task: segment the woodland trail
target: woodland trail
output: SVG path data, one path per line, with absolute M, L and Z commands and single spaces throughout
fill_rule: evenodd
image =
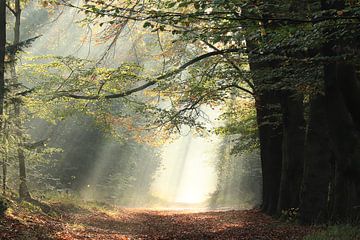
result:
M 18 213 L 13 213 L 1 221 L 0 230 L 0 239 L 15 239 L 38 240 L 42 239 L 73 240 L 78 239 L 111 240 L 115 239 L 126 240 L 144 239 L 159 240 L 171 239 L 186 240 L 219 239 L 264 240 L 299 240 L 313 229 L 292 224 L 281 223 L 263 214 L 257 210 L 235 211 L 188 212 L 182 211 L 161 211 L 134 209 L 118 209 L 109 211 L 89 210 L 74 208 L 67 208 L 62 214 L 55 217 L 50 217 L 46 215 L 32 214 L 22 215 Z

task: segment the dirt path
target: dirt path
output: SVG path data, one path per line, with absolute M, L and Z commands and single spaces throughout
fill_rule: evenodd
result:
M 302 239 L 305 234 L 311 230 L 308 228 L 278 222 L 263 214 L 256 210 L 240 211 L 220 211 L 196 213 L 172 211 L 160 211 L 117 209 L 116 211 L 103 211 L 81 210 L 75 209 L 55 218 L 47 217 L 37 215 L 29 216 L 19 220 L 20 216 L 5 219 L 1 221 L 2 227 L 0 235 L 0 239 L 23 239 L 30 240 L 34 239 L 38 240 L 43 239 L 71 240 L 78 239 L 104 240 L 119 239 L 127 240 L 134 239 L 152 239 L 156 240 L 165 239 L 191 240 L 214 239 L 269 240 L 284 240 L 289 239 L 293 240 Z

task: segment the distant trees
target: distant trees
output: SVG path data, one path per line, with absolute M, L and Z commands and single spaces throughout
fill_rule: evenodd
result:
M 94 62 L 73 57 L 43 57 L 35 56 L 24 61 L 28 64 L 19 64 L 20 52 L 33 43 L 38 37 L 33 35 L 35 31 L 30 28 L 21 28 L 20 20 L 24 21 L 26 27 L 34 23 L 26 18 L 21 18 L 22 10 L 20 1 L 6 3 L 8 24 L 4 31 L 8 31 L 7 37 L 4 41 L 4 75 L 6 69 L 6 82 L 4 100 L 3 127 L 1 131 L 1 148 L 3 187 L 3 195 L 13 195 L 13 189 L 18 188 L 17 196 L 22 200 L 38 203 L 30 194 L 29 185 L 36 197 L 38 192 L 46 189 L 63 188 L 79 191 L 87 188 L 85 182 L 92 177 L 89 172 L 94 170 L 97 160 L 99 165 L 102 159 L 108 162 L 91 187 L 100 195 L 101 187 L 103 196 L 96 199 L 118 201 L 127 198 L 128 202 L 140 195 L 147 197 L 152 177 L 158 167 L 159 159 L 156 154 L 156 148 L 134 141 L 135 136 L 131 135 L 126 128 L 133 128 L 135 133 L 137 123 L 127 119 L 132 111 L 131 105 L 137 105 L 136 101 L 126 106 L 120 100 L 115 104 L 99 97 L 92 100 L 99 100 L 91 105 L 87 101 L 68 95 L 75 88 L 88 93 L 95 93 L 99 91 L 98 87 L 109 93 L 122 89 L 135 79 L 143 80 L 138 74 L 141 70 L 140 66 L 129 63 L 123 64 L 117 68 L 96 67 Z M 75 149 L 58 139 L 53 141 L 55 130 L 50 130 L 49 124 L 43 123 L 35 132 L 31 130 L 42 119 L 65 128 L 60 122 L 66 119 L 73 119 L 73 115 L 82 115 L 76 121 L 83 122 L 88 114 L 95 123 L 82 130 L 84 136 L 91 127 L 100 135 L 101 144 L 105 145 L 105 139 L 118 147 L 118 151 L 114 151 L 115 147 L 105 149 L 113 152 L 112 156 L 106 151 L 101 153 L 107 156 L 97 159 L 95 154 L 100 154 L 95 146 L 85 154 L 81 149 Z M 54 169 L 54 165 L 60 168 L 64 167 L 59 163 L 68 164 L 72 170 Z M 85 148 L 91 146 L 91 140 L 84 138 L 82 143 Z M 68 185 L 68 180 L 80 184 L 78 188 Z M 68 137 L 73 141 L 73 136 L 66 136 L 59 134 L 57 136 Z M 133 140 L 121 143 L 126 137 Z M 58 152 L 60 147 L 65 149 L 63 153 Z M 40 13 L 41 17 L 46 19 L 46 15 Z M 23 40 L 20 35 L 30 38 Z M 135 169 L 134 164 L 142 165 Z M 140 178 L 147 183 L 141 183 Z M 77 159 L 73 156 L 82 156 Z M 76 176 L 75 180 L 70 177 Z
M 19 191 L 18 191 L 20 199 L 28 200 L 32 199 L 27 186 L 26 167 L 26 155 L 25 151 L 26 145 L 26 139 L 24 131 L 23 108 L 22 110 L 23 100 L 23 91 L 25 91 L 23 85 L 19 80 L 17 73 L 16 64 L 19 51 L 28 46 L 34 39 L 29 39 L 22 41 L 21 36 L 21 22 L 22 4 L 20 0 L 16 0 L 13 2 L 5 2 L 6 8 L 4 14 L 1 16 L 7 19 L 12 19 L 7 22 L 6 32 L 9 26 L 13 26 L 12 34 L 6 34 L 1 36 L 5 36 L 5 52 L 6 61 L 2 61 L 4 68 L 5 79 L 4 84 L 4 102 L 2 115 L 2 127 L 1 131 L 3 147 L 1 148 L 3 161 L 3 193 L 6 194 L 7 182 L 7 167 L 10 163 L 11 154 L 9 154 L 9 149 L 15 152 L 16 158 L 18 162 L 19 186 Z M 8 13 L 12 15 L 10 17 Z M 11 20 L 14 20 L 12 24 Z
M 34 196 L 48 195 L 48 193 L 52 191 L 49 195 L 60 193 L 60 195 L 80 197 L 86 200 L 101 201 L 132 206 L 138 206 L 151 200 L 150 189 L 153 177 L 160 165 L 161 159 L 159 158 L 157 148 L 144 144 L 138 143 L 133 140 L 118 139 L 104 130 L 102 126 L 95 122 L 94 118 L 78 112 L 60 123 L 56 126 L 51 138 L 47 144 L 50 147 L 60 150 L 47 157 L 42 163 L 36 165 L 36 169 L 32 168 L 29 178 L 29 184 L 33 191 Z M 53 127 L 40 120 L 36 125 L 40 126 L 44 129 L 42 133 L 36 133 L 37 137 L 41 138 L 47 135 Z

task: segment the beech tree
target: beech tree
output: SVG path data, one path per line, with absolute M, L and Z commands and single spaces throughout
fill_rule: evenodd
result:
M 131 7 L 123 6 L 119 3 L 104 5 L 100 2 L 90 1 L 79 8 L 100 19 L 104 16 L 111 17 L 117 21 L 126 20 L 143 21 L 145 27 L 174 34 L 182 41 L 192 41 L 197 47 L 209 52 L 205 58 L 195 58 L 194 60 L 216 64 L 211 77 L 224 80 L 216 82 L 217 87 L 212 89 L 212 98 L 206 97 L 200 93 L 191 101 L 185 99 L 181 102 L 192 102 L 191 109 L 206 103 L 226 98 L 228 89 L 237 89 L 254 96 L 257 113 L 263 180 L 263 198 L 262 209 L 269 214 L 281 215 L 292 209 L 299 209 L 299 219 L 304 223 L 347 220 L 358 215 L 357 208 L 359 201 L 359 163 L 357 155 L 359 151 L 358 112 L 358 45 L 357 41 L 359 20 L 359 3 L 352 1 L 272 1 L 271 2 L 235 1 L 162 1 L 156 10 L 151 10 L 151 2 L 129 3 Z M 248 63 L 248 69 L 244 68 L 244 62 Z M 202 88 L 203 94 L 210 88 Z M 150 86 L 160 83 L 155 80 Z M 227 73 L 220 76 L 220 70 Z
M 182 125 L 187 125 L 203 131 L 200 119 L 205 117 L 200 107 L 205 104 L 214 107 L 231 103 L 239 99 L 249 99 L 254 114 L 245 121 L 240 114 L 247 115 L 246 111 L 235 111 L 239 121 L 234 121 L 234 114 L 228 118 L 228 126 L 217 131 L 227 134 L 244 134 L 237 141 L 248 140 L 260 151 L 262 174 L 262 210 L 271 216 L 286 216 L 291 212 L 296 212 L 298 219 L 305 224 L 350 221 L 359 217 L 360 193 L 360 122 L 359 37 L 360 1 L 331 0 L 293 1 L 216 0 L 140 1 L 104 1 L 90 0 L 78 6 L 63 0 L 59 4 L 77 9 L 87 14 L 86 20 L 105 28 L 113 40 L 107 49 L 107 53 L 117 40 L 121 31 L 131 23 L 141 25 L 155 36 L 162 54 L 163 67 L 155 74 L 148 74 L 137 64 L 123 64 L 115 68 L 103 68 L 88 61 L 72 57 L 54 57 L 52 62 L 35 63 L 36 67 L 24 66 L 28 76 L 40 83 L 28 92 L 35 93 L 31 98 L 41 108 L 51 107 L 53 102 L 67 108 L 70 103 L 82 107 L 83 111 L 109 123 L 120 122 L 133 113 L 140 113 L 142 119 L 136 127 L 129 123 L 131 129 L 152 129 L 161 127 L 169 133 L 180 130 Z M 237 126 L 256 119 L 256 129 L 246 132 Z M 128 107 L 124 111 L 113 112 L 115 104 Z M 64 79 L 63 66 L 70 68 L 70 74 Z M 149 96 L 135 96 L 145 91 Z M 159 102 L 170 103 L 161 108 Z M 15 46 L 19 43 L 15 35 Z M 14 60 L 14 55 L 10 55 L 10 60 Z

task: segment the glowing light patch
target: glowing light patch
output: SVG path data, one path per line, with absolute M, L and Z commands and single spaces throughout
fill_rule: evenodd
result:
M 200 137 L 190 133 L 186 136 L 183 136 L 171 143 L 163 147 L 163 152 L 162 156 L 163 160 L 163 169 L 156 178 L 152 186 L 152 194 L 155 196 L 160 198 L 177 206 L 184 204 L 193 205 L 203 203 L 209 198 L 211 193 L 215 191 L 216 183 L 216 175 L 214 166 L 216 156 L 217 148 L 222 140 L 217 136 L 212 134 L 207 137 Z M 214 115 L 219 115 L 216 111 Z
M 215 154 L 216 145 L 214 141 L 210 141 L 207 139 L 192 136 L 190 140 L 190 144 L 185 162 L 184 170 L 183 171 L 181 180 L 177 190 L 176 198 L 176 202 L 185 203 L 200 203 L 205 201 L 209 196 L 209 194 L 215 190 L 216 180 L 214 174 L 214 170 L 211 162 L 212 158 Z

